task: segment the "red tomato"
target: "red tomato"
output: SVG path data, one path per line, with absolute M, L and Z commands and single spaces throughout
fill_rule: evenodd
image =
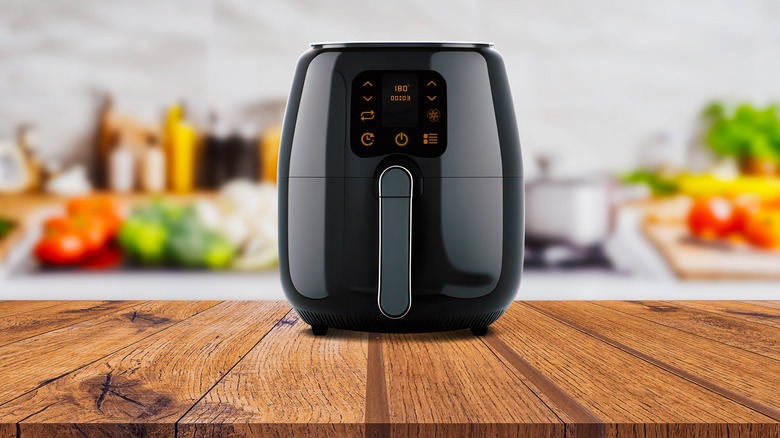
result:
M 90 256 L 79 265 L 82 268 L 90 270 L 96 270 L 100 271 L 113 269 L 122 264 L 122 253 L 120 249 L 112 247 L 105 247 L 96 253 Z
M 749 195 L 740 195 L 732 200 L 733 209 L 732 224 L 732 232 L 743 234 L 746 231 L 748 223 L 753 215 L 754 215 L 760 210 L 762 205 L 760 197 Z
M 723 197 L 715 196 L 717 197 L 703 198 L 695 201 L 689 212 L 688 218 L 688 226 L 691 233 L 698 237 L 710 239 L 724 237 L 731 233 L 734 228 L 734 208 L 730 201 Z
M 80 235 L 74 231 L 66 230 L 62 232 L 46 234 L 38 243 L 35 248 L 35 254 L 40 261 L 48 264 L 59 265 L 67 265 L 80 262 L 86 254 L 87 249 Z
M 105 247 L 110 238 L 109 233 L 109 226 L 103 218 L 96 216 L 86 216 L 81 215 L 69 217 L 52 217 L 45 221 L 43 227 L 45 236 L 55 236 L 69 233 L 73 233 L 77 235 L 82 239 L 86 252 L 91 253 L 96 252 Z
M 765 249 L 780 249 L 780 210 L 762 210 L 752 216 L 745 231 L 745 236 L 748 241 L 755 246 Z

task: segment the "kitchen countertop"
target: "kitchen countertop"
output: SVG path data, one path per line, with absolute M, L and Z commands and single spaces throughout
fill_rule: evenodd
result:
M 780 302 L 698 301 L 516 302 L 484 338 L 474 337 L 469 331 L 405 335 L 372 334 L 331 330 L 326 337 L 314 337 L 285 302 L 276 301 L 2 301 L 0 311 L 0 437 L 83 436 L 332 436 L 336 437 L 391 436 L 485 437 L 496 436 L 551 437 L 577 436 L 780 437 L 780 347 Z
M 35 215 L 62 204 L 64 198 L 45 195 L 0 195 L 2 214 L 26 223 L 29 232 L 13 241 L 13 248 L 8 248 L 10 241 L 0 242 L 0 258 L 5 249 L 12 249 L 5 263 L 0 262 L 0 299 L 91 299 L 95 300 L 130 299 L 142 300 L 153 299 L 284 299 L 277 270 L 257 273 L 166 271 L 86 273 L 82 272 L 52 272 L 40 273 L 29 269 L 29 250 L 35 242 Z M 658 252 L 640 231 L 644 209 L 640 206 L 628 205 L 621 209 L 615 235 L 607 244 L 608 253 L 618 270 L 526 270 L 517 297 L 524 300 L 573 299 L 727 299 L 777 299 L 778 281 L 703 280 L 679 281 Z M 197 193 L 189 195 L 166 195 L 166 199 L 185 201 L 214 195 L 210 193 Z M 132 194 L 119 196 L 128 205 L 148 200 L 150 195 Z
M 30 226 L 38 226 L 36 214 L 42 211 L 47 211 L 64 209 L 65 200 L 69 197 L 49 194 L 0 194 L 0 215 L 16 222 L 20 225 L 20 231 L 29 231 Z M 128 194 L 112 194 L 129 208 L 135 205 L 152 199 L 155 195 L 139 193 L 132 193 Z M 166 199 L 176 202 L 183 202 L 213 196 L 212 192 L 196 192 L 189 194 L 181 194 L 167 193 L 163 195 Z M 0 265 L 4 262 L 6 257 L 18 244 L 22 237 L 16 236 L 0 240 Z

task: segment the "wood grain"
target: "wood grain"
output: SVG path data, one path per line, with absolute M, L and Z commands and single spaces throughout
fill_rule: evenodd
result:
M 16 438 L 16 425 L 11 423 L 4 423 L 0 425 L 0 438 Z
M 755 300 L 751 301 L 752 300 L 748 300 L 746 301 L 740 301 L 742 302 L 752 304 L 763 307 L 768 307 L 780 309 L 780 301 Z
M 479 338 L 472 335 L 470 331 L 426 334 L 383 335 L 383 341 L 388 399 L 389 417 L 392 427 L 391 436 L 398 437 L 433 436 L 440 437 L 489 437 L 502 436 L 525 437 L 564 437 L 564 427 L 561 421 Z
M 111 436 L 122 436 L 126 429 L 144 435 L 166 432 L 169 436 L 175 434 L 175 423 L 291 309 L 283 302 L 226 302 L 206 310 L 184 321 L 114 353 L 19 398 L 12 403 L 0 407 L 0 418 L 21 421 L 21 435 L 35 436 L 42 433 L 49 433 L 53 436 L 62 432 L 61 424 L 73 418 L 78 418 L 78 427 L 88 435 L 95 436 L 100 434 L 87 432 L 91 428 Z M 27 414 L 40 406 L 46 406 L 45 410 L 32 415 Z M 49 426 L 49 431 L 42 430 L 41 424 Z
M 0 347 L 0 355 L 3 359 L 0 363 L 0 406 L 28 392 L 51 383 L 55 379 L 149 336 L 217 304 L 218 302 L 159 301 L 144 304 L 135 309 L 122 310 Z
M 0 332 L 2 336 L 0 340 L 0 346 L 5 345 L 40 334 L 90 319 L 96 318 L 106 314 L 141 305 L 140 301 L 69 301 L 32 311 L 18 313 L 0 318 Z
M 326 337 L 315 337 L 308 328 L 294 313 L 290 313 L 254 348 L 178 423 L 179 437 L 226 436 L 257 437 L 275 436 L 332 437 L 364 437 L 364 430 L 368 339 L 365 333 L 331 330 Z
M 690 436 L 715 436 L 719 434 L 741 437 L 742 424 L 770 424 L 769 428 L 778 426 L 773 420 L 756 412 L 583 333 L 541 313 L 525 305 L 515 305 L 491 327 L 495 335 L 563 390 L 598 417 L 605 422 L 605 436 L 631 436 L 636 424 L 643 425 L 648 436 L 667 436 L 665 431 L 669 424 L 699 423 L 691 425 Z
M 11 316 L 17 322 L 45 314 L 52 329 L 0 347 L 0 438 L 75 437 L 413 437 L 605 437 L 780 438 L 779 360 L 749 349 L 755 341 L 764 350 L 779 329 L 773 324 L 776 306 L 733 302 L 549 302 L 515 303 L 484 338 L 465 332 L 426 334 L 370 334 L 332 330 L 326 337 L 315 337 L 284 302 L 141 302 L 106 313 L 103 304 L 55 302 L 51 307 L 29 301 L 29 308 L 17 304 Z M 727 345 L 734 327 L 753 329 L 739 345 Z M 72 322 L 65 311 L 81 307 L 94 317 Z
M 610 301 L 608 302 L 597 302 L 597 304 L 667 326 L 749 351 L 780 360 L 780 329 L 747 321 L 739 317 L 726 316 L 710 312 L 702 311 L 671 303 L 666 303 L 654 301 Z
M 667 304 L 678 305 L 727 316 L 780 328 L 780 308 L 776 308 L 735 301 L 716 301 L 693 301 L 667 302 Z
M 0 302 L 0 318 L 4 318 L 13 315 L 21 313 L 31 313 L 38 310 L 62 304 L 64 302 L 58 301 L 34 301 L 20 300 L 18 301 L 12 300 Z
M 530 302 L 528 305 L 558 319 L 587 334 L 687 379 L 776 420 L 780 422 L 780 400 L 776 388 L 780 388 L 780 365 L 772 359 L 691 334 L 667 327 L 636 317 L 628 317 L 624 314 L 592 303 L 549 302 Z
M 513 367 L 517 374 L 547 406 L 552 408 L 559 418 L 565 422 L 565 437 L 604 437 L 604 422 L 578 401 L 570 396 L 551 380 L 534 367 L 527 361 L 510 348 L 491 331 L 483 339 L 497 355 Z
M 90 438 L 94 437 L 107 438 L 171 438 L 176 436 L 170 424 L 127 424 L 81 423 L 73 422 L 65 424 L 58 424 L 36 423 L 20 425 L 18 435 L 14 438 Z

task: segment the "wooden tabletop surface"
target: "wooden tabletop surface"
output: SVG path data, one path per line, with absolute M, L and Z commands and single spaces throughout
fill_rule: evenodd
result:
M 418 436 L 463 437 L 780 437 L 780 302 L 696 301 L 674 302 L 516 302 L 482 339 L 466 331 L 431 334 L 391 335 L 331 330 L 326 337 L 315 337 L 285 302 L 267 301 L 242 302 L 190 301 L 108 302 L 0 301 L 0 438 L 35 437 L 173 436 L 184 437 L 414 437 Z

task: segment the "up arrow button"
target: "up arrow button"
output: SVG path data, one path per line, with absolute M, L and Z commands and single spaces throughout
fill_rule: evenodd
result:
M 425 85 L 430 86 L 437 86 L 437 84 L 432 80 L 430 81 Z

